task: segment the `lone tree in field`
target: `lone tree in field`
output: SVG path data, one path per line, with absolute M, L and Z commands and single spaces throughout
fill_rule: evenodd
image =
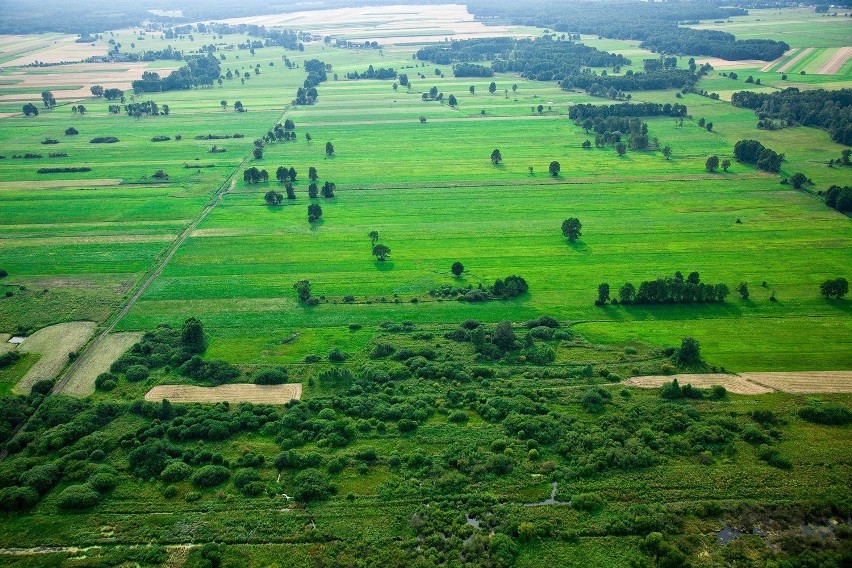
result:
M 206 349 L 207 343 L 202 322 L 195 318 L 188 318 L 184 323 L 182 330 L 182 343 L 187 350 L 194 353 L 201 353 Z
M 310 168 L 309 166 L 308 176 L 310 180 L 314 182 L 317 181 L 318 177 L 318 173 L 316 168 L 312 166 Z
M 830 298 L 834 297 L 839 299 L 847 294 L 849 288 L 848 281 L 844 278 L 839 278 L 827 280 L 820 285 L 820 293 L 826 298 Z
M 45 108 L 48 108 L 56 106 L 56 101 L 51 91 L 46 90 L 41 93 L 41 95 L 43 102 Z
M 609 300 L 610 296 L 610 287 L 608 283 L 601 283 L 598 287 L 598 298 L 595 305 L 603 305 Z
M 283 195 L 273 190 L 269 190 L 265 195 L 264 198 L 267 205 L 274 206 L 281 205 L 283 201 Z
M 565 237 L 569 239 L 569 241 L 574 242 L 581 234 L 581 221 L 577 218 L 570 218 L 563 221 L 562 226 L 562 232 Z
M 747 282 L 742 282 L 737 286 L 737 290 L 742 300 L 748 300 L 750 295 L 748 288 Z
M 705 164 L 706 170 L 711 173 L 716 171 L 719 167 L 720 161 L 718 157 L 714 155 L 708 158 Z
M 451 268 L 451 272 L 452 272 L 454 276 L 459 277 L 464 271 L 464 265 L 460 262 L 457 261 L 452 264 Z
M 228 102 L 225 100 L 221 100 L 220 103 L 220 105 L 223 111 L 227 109 L 228 107 Z
M 668 160 L 672 154 L 672 149 L 670 146 L 666 146 L 662 148 L 662 152 L 667 161 Z
M 298 297 L 301 302 L 307 302 L 311 297 L 311 286 L 309 280 L 300 280 L 295 283 L 293 287 L 297 292 Z
M 450 94 L 448 100 L 448 105 L 452 107 L 456 107 L 458 103 L 456 98 L 454 95 Z
M 684 337 L 682 340 L 681 346 L 678 352 L 678 359 L 680 363 L 689 364 L 701 362 L 700 353 L 700 343 L 695 339 L 691 337 Z
M 368 235 L 371 241 L 371 243 L 374 247 L 377 243 L 379 238 L 379 234 L 377 231 L 373 230 Z
M 798 172 L 791 176 L 790 181 L 793 187 L 798 190 L 802 188 L 808 181 L 807 175 Z
M 28 104 L 23 105 L 23 112 L 25 116 L 38 116 L 39 112 L 37 107 L 31 103 L 26 103 Z
M 385 245 L 379 243 L 374 246 L 372 250 L 372 254 L 376 257 L 379 262 L 384 262 L 387 258 L 391 252 L 391 249 Z
M 623 142 L 618 142 L 615 147 L 616 151 L 619 156 L 624 156 L 626 153 L 627 149 L 627 145 Z
M 323 213 L 321 207 L 317 203 L 313 203 L 308 206 L 308 217 L 309 223 L 313 223 L 320 219 Z
M 490 156 L 491 160 L 494 165 L 498 165 L 502 160 L 502 156 L 499 149 L 494 149 Z
M 489 86 L 489 93 L 493 94 L 496 92 L 497 88 L 496 84 L 495 82 L 491 82 Z
M 559 162 L 557 161 L 552 161 L 549 166 L 549 170 L 550 174 L 554 177 L 558 176 L 561 170 L 561 166 Z
M 472 85 L 469 87 L 469 91 L 471 95 L 474 95 L 475 93 L 475 87 L 476 86 Z
M 330 157 L 334 155 L 335 151 L 333 144 L 331 142 L 327 142 L 325 147 L 325 151 L 326 155 Z

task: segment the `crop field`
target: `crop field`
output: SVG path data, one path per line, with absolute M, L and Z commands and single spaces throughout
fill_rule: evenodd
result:
M 691 27 L 728 31 L 740 39 L 783 39 L 791 49 L 773 61 L 694 56 L 713 65 L 690 89 L 633 90 L 614 100 L 504 71 L 488 77 L 455 77 L 452 65 L 419 61 L 417 49 L 446 39 L 544 36 L 550 32 L 459 5 L 346 8 L 262 15 L 249 5 L 215 21 L 299 30 L 304 50 L 262 44 L 264 37 L 195 27 L 170 31 L 154 23 L 103 32 L 89 44 L 60 33 L 0 37 L 0 564 L 4 566 L 446 566 L 677 566 L 842 565 L 848 559 L 852 464 L 852 302 L 822 296 L 821 284 L 852 276 L 852 227 L 849 216 L 827 205 L 829 186 L 850 186 L 852 167 L 840 164 L 845 149 L 825 128 L 761 124 L 755 111 L 730 104 L 733 93 L 852 88 L 851 19 L 802 8 L 754 10 L 748 16 L 702 20 Z M 575 104 L 685 104 L 685 117 L 642 116 L 651 148 L 620 153 L 567 116 Z M 186 61 L 83 63 L 121 44 L 120 55 L 155 50 L 211 51 L 223 77 L 209 86 L 134 94 L 129 85 L 147 71 L 166 76 Z M 676 275 L 729 289 L 725 301 L 659 304 L 613 301 L 623 286 Z M 608 75 L 644 72 L 643 60 L 659 57 L 636 42 L 584 33 L 582 43 L 632 59 Z M 772 174 L 733 158 L 736 143 L 750 138 L 785 157 Z M 327 65 L 315 104 L 294 104 L 314 59 Z M 391 68 L 411 81 L 346 78 L 369 68 Z M 494 281 L 520 276 L 529 289 L 502 296 Z M 131 117 L 125 106 L 149 101 L 169 113 Z M 95 97 L 92 85 L 126 90 L 123 103 Z M 262 140 L 284 121 L 293 122 L 293 140 Z M 333 196 L 309 197 L 311 167 L 319 185 L 334 183 Z M 293 197 L 275 176 L 279 167 L 294 168 Z M 570 241 L 561 228 L 568 217 L 582 221 L 581 235 Z M 268 181 L 251 182 L 250 167 L 267 171 Z M 270 191 L 285 194 L 279 206 L 266 203 Z M 710 156 L 731 162 L 708 172 Z M 383 261 L 374 252 L 377 242 L 391 249 Z M 27 337 L 18 348 L 6 342 L 13 334 Z M 54 93 L 55 107 L 42 102 L 43 90 Z M 26 103 L 37 106 L 37 117 L 22 114 Z M 427 100 L 433 86 L 444 100 Z

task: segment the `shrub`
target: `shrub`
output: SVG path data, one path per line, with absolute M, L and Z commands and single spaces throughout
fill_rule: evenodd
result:
M 107 136 L 109 137 L 97 137 L 90 140 L 90 143 L 115 143 L 120 141 L 117 137 Z
M 799 410 L 800 417 L 809 422 L 826 425 L 846 425 L 852 423 L 852 412 L 846 406 L 839 404 L 812 404 Z
M 118 377 L 110 372 L 105 372 L 97 376 L 95 383 L 96 390 L 110 391 L 114 389 L 117 383 Z
M 242 489 L 252 483 L 260 480 L 260 475 L 254 468 L 245 468 L 237 471 L 234 477 L 234 484 L 237 488 Z
M 113 474 L 107 473 L 96 473 L 89 477 L 88 483 L 90 486 L 100 493 L 106 492 L 114 488 L 117 484 L 117 479 Z
M 65 488 L 59 496 L 57 504 L 60 509 L 69 510 L 76 510 L 90 508 L 97 504 L 100 500 L 100 496 L 90 484 L 81 484 L 79 485 L 72 485 Z
M 135 382 L 139 382 L 144 380 L 148 378 L 149 374 L 149 368 L 143 365 L 132 365 L 126 369 L 125 374 L 128 381 Z
M 3 488 L 0 492 L 0 510 L 7 511 L 18 511 L 30 508 L 39 501 L 39 495 L 37 491 L 31 487 L 22 487 L 14 486 Z
M 65 135 L 78 135 L 79 131 L 75 128 L 74 127 L 70 127 L 65 130 Z
M 208 465 L 202 467 L 192 475 L 191 480 L 193 484 L 200 488 L 208 488 L 213 487 L 222 483 L 230 477 L 230 473 L 228 469 L 222 466 L 214 465 Z
M 37 382 L 32 386 L 31 391 L 34 393 L 45 395 L 49 394 L 53 388 L 54 384 L 52 380 L 45 379 Z
M 527 328 L 532 329 L 540 327 L 559 328 L 560 326 L 559 322 L 555 318 L 545 315 L 543 315 L 536 319 L 526 322 L 525 325 Z
M 380 343 L 375 345 L 375 346 L 369 355 L 371 359 L 378 359 L 386 357 L 391 355 L 395 352 L 395 348 L 391 345 L 386 343 Z
M 105 459 L 106 455 L 104 451 L 100 449 L 95 449 L 97 450 L 92 451 L 89 456 L 89 460 L 93 462 L 99 462 Z
M 398 430 L 402 433 L 407 433 L 412 432 L 417 429 L 418 425 L 416 421 L 409 419 L 402 418 L 397 425 Z
M 260 385 L 277 385 L 286 383 L 288 380 L 288 373 L 286 368 L 282 366 L 266 369 L 259 372 L 255 377 L 255 384 Z
M 555 332 L 554 328 L 546 326 L 537 326 L 530 329 L 529 333 L 527 334 L 535 339 L 544 340 L 550 340 L 554 337 Z
M 451 422 L 460 424 L 465 423 L 469 420 L 469 415 L 465 412 L 460 410 L 452 413 L 448 416 L 448 421 Z
M 41 174 L 50 173 L 75 173 L 90 172 L 92 168 L 88 167 L 46 167 L 37 169 L 37 173 Z
M 168 141 L 172 139 L 168 136 L 164 136 L 160 135 L 162 136 L 155 136 L 151 138 L 151 141 L 154 142 Z
M 572 506 L 576 509 L 586 511 L 595 511 L 604 507 L 605 502 L 601 496 L 595 493 L 587 493 L 581 494 L 572 497 L 571 502 Z
M 329 354 L 328 357 L 329 361 L 336 363 L 344 362 L 348 358 L 348 354 L 344 353 L 338 348 L 334 348 Z
M 297 474 L 294 479 L 293 497 L 300 502 L 306 502 L 323 500 L 333 494 L 335 490 L 326 477 L 321 471 L 313 468 L 309 468 Z
M 177 482 L 182 481 L 188 478 L 192 472 L 192 468 L 187 464 L 181 461 L 173 461 L 167 465 L 160 475 L 161 479 L 168 482 Z
M 19 479 L 21 485 L 32 487 L 40 494 L 44 495 L 59 481 L 60 475 L 59 469 L 53 464 L 49 463 L 35 466 L 21 475 Z
M 164 497 L 168 499 L 175 498 L 178 494 L 178 490 L 176 486 L 172 485 L 168 485 L 163 492 Z

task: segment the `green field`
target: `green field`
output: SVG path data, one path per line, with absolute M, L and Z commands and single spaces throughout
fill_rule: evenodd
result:
M 386 45 L 378 49 L 341 49 L 312 40 L 302 52 L 280 48 L 224 49 L 220 68 L 239 77 L 207 88 L 130 95 L 127 102 L 152 101 L 170 108 L 169 116 L 112 115 L 107 100 L 87 96 L 44 109 L 39 92 L 78 89 L 80 69 L 60 66 L 3 69 L 0 78 L 0 136 L 0 270 L 0 333 L 28 335 L 55 322 L 95 321 L 99 331 L 146 332 L 200 318 L 208 343 L 202 359 L 223 361 L 234 383 L 252 382 L 258 372 L 285 365 L 288 381 L 303 384 L 303 403 L 282 407 L 229 405 L 183 406 L 140 402 L 154 384 L 209 384 L 187 373 L 183 347 L 141 350 L 145 377 L 116 366 L 115 384 L 84 399 L 34 393 L 13 403 L 11 391 L 38 359 L 33 353 L 0 368 L 0 439 L 27 421 L 23 434 L 0 449 L 0 500 L 34 468 L 51 462 L 63 472 L 25 512 L 0 512 L 0 564 L 11 566 L 211 566 L 219 542 L 224 566 L 662 566 L 668 550 L 677 550 L 696 566 L 766 566 L 812 554 L 812 566 L 841 566 L 849 558 L 850 424 L 813 420 L 804 408 L 849 409 L 849 394 L 698 395 L 667 401 L 660 393 L 617 384 L 629 376 L 700 372 L 852 370 L 852 302 L 821 297 L 821 282 L 852 275 L 852 228 L 849 217 L 827 206 L 821 196 L 831 185 L 850 185 L 850 166 L 827 166 L 846 148 L 815 127 L 758 130 L 755 112 L 729 104 L 734 91 L 852 87 L 852 58 L 834 75 L 816 74 L 849 39 L 850 20 L 802 9 L 753 10 L 750 16 L 695 27 L 732 32 L 740 39 L 781 38 L 795 50 L 776 62 L 718 65 L 695 86 L 719 98 L 673 90 L 631 92 L 632 101 L 687 105 L 686 119 L 646 117 L 648 136 L 673 153 L 581 147 L 595 136 L 567 118 L 572 104 L 614 102 L 507 72 L 491 78 L 455 78 L 450 65 L 424 64 L 411 57 L 420 45 Z M 729 286 L 724 303 L 595 306 L 599 284 L 641 283 L 678 272 Z M 128 51 L 241 44 L 248 36 L 202 34 L 166 41 L 158 33 L 125 30 L 104 34 Z M 145 471 L 128 456 L 141 448 L 190 465 L 192 473 L 224 464 L 231 478 L 212 485 Z M 439 287 L 489 286 L 511 274 L 525 278 L 530 290 L 513 299 L 468 303 L 434 294 Z M 61 492 L 98 474 L 112 476 L 115 483 L 85 512 L 66 512 Z M 733 160 L 733 147 L 752 138 L 786 157 L 775 175 Z M 316 58 L 331 66 L 315 105 L 293 106 L 294 95 L 305 79 L 304 62 Z M 635 42 L 583 36 L 583 43 L 632 58 L 620 73 L 641 71 L 648 53 Z M 306 468 L 317 468 L 334 487 L 333 495 L 290 501 Z M 374 65 L 407 73 L 413 87 L 393 89 L 394 80 L 347 80 L 345 74 Z M 266 206 L 264 193 L 285 190 L 274 174 L 279 165 L 297 169 L 296 199 Z M 494 356 L 474 342 L 476 322 L 489 347 L 503 321 L 511 322 L 518 342 Z M 256 141 L 287 118 L 295 123 L 297 140 L 264 143 L 262 158 L 252 157 Z M 0 63 L 48 46 L 48 35 L 0 50 Z M 308 198 L 308 168 L 336 186 L 334 198 Z M 381 14 L 375 31 L 354 30 L 341 38 L 398 37 Z M 722 547 L 716 533 L 725 527 L 765 530 Z M 699 341 L 701 359 L 680 360 L 677 349 L 686 336 Z M 581 238 L 569 243 L 559 227 L 570 216 L 582 220 Z M 242 469 L 257 471 L 260 497 L 234 479 Z M 267 169 L 272 181 L 249 185 L 242 176 L 247 167 Z M 392 250 L 385 263 L 372 256 L 371 230 Z M 420 96 L 432 87 L 459 100 L 456 108 Z M 317 306 L 300 301 L 293 284 L 308 279 Z M 704 164 L 711 155 L 734 162 L 727 171 L 708 172 Z M 780 181 L 802 172 L 812 181 L 798 191 Z M 219 429 L 215 435 L 186 434 L 188 412 L 197 427 Z M 541 315 L 557 319 L 558 329 L 528 329 Z M 38 173 L 39 168 L 89 167 L 80 173 Z M 39 86 L 42 73 L 67 79 L 61 85 Z M 307 208 L 320 204 L 323 218 L 309 224 Z M 23 101 L 37 105 L 38 117 L 20 115 Z M 812 50 L 781 75 L 780 68 L 808 47 Z M 103 64 L 103 76 L 123 71 L 120 64 Z M 553 482 L 558 503 L 527 506 L 548 499 Z M 744 301 L 734 290 L 744 281 L 751 293 Z M 544 30 L 512 27 L 513 33 L 543 34 Z M 456 278 L 449 269 L 458 260 L 466 270 Z M 496 147 L 504 160 L 495 166 L 488 157 Z M 558 177 L 547 172 L 554 159 L 562 166 Z M 305 462 L 285 463 L 292 448 Z M 419 35 L 442 31 L 426 22 Z M 89 142 L 112 135 L 117 143 Z

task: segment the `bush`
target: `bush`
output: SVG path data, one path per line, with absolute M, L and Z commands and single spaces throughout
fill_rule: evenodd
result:
M 335 348 L 329 353 L 328 358 L 330 362 L 337 363 L 344 362 L 349 357 L 348 354 L 344 353 L 337 348 Z
M 163 492 L 163 496 L 168 499 L 175 498 L 178 494 L 178 490 L 176 486 L 172 485 L 168 485 Z
M 799 410 L 799 416 L 805 420 L 814 423 L 826 425 L 846 425 L 852 423 L 852 412 L 846 406 L 839 404 L 812 404 Z
M 96 389 L 104 391 L 110 391 L 114 389 L 117 384 L 118 377 L 110 372 L 100 373 L 96 379 L 95 384 Z
M 555 332 L 554 328 L 545 326 L 537 326 L 530 329 L 528 333 L 529 336 L 535 339 L 544 340 L 550 340 L 554 337 Z
M 39 494 L 44 495 L 59 481 L 60 475 L 59 469 L 53 464 L 44 464 L 35 466 L 21 475 L 19 479 L 21 485 L 28 486 L 36 490 Z
M 286 383 L 288 380 L 288 373 L 286 368 L 281 366 L 265 369 L 259 372 L 255 377 L 255 384 L 260 385 L 277 385 Z
M 395 352 L 395 348 L 391 345 L 386 343 L 380 343 L 375 345 L 369 356 L 372 359 L 378 359 L 386 357 L 391 355 Z
M 132 365 L 126 369 L 125 374 L 128 381 L 135 382 L 139 382 L 144 380 L 148 378 L 149 374 L 149 368 L 143 365 Z
M 37 382 L 31 387 L 31 392 L 38 394 L 45 395 L 49 394 L 53 388 L 54 384 L 52 380 L 45 379 Z
M 230 477 L 230 473 L 228 469 L 222 466 L 212 465 L 208 465 L 202 467 L 192 475 L 191 480 L 193 484 L 200 488 L 208 488 L 216 486 L 224 482 Z
M 90 167 L 45 167 L 37 169 L 37 173 L 41 174 L 52 173 L 79 173 L 88 172 L 92 171 Z
M 335 490 L 326 477 L 320 470 L 309 468 L 297 474 L 294 479 L 293 497 L 300 502 L 305 502 L 323 500 L 333 494 Z
M 15 486 L 3 488 L 0 492 L 0 510 L 7 511 L 18 511 L 27 509 L 36 504 L 39 500 L 39 495 L 37 491 L 31 487 L 22 487 Z
M 100 449 L 95 449 L 97 450 L 92 451 L 89 456 L 89 460 L 93 462 L 99 462 L 105 459 L 106 455 L 104 451 Z
M 187 464 L 181 461 L 173 461 L 167 465 L 160 475 L 161 479 L 168 482 L 177 482 L 182 481 L 188 478 L 192 472 L 192 468 Z
M 559 328 L 560 326 L 559 322 L 554 318 L 545 315 L 533 320 L 531 320 L 525 323 L 525 326 L 530 329 L 541 327 L 555 328 Z
M 407 433 L 412 432 L 417 429 L 418 423 L 413 420 L 404 418 L 399 421 L 397 426 L 400 433 Z
M 79 131 L 75 128 L 74 127 L 70 127 L 65 130 L 65 135 L 78 135 Z
M 100 493 L 103 493 L 113 489 L 117 484 L 117 479 L 113 474 L 107 473 L 96 473 L 89 477 L 88 483 L 90 486 Z
M 465 423 L 469 420 L 469 415 L 465 412 L 460 410 L 452 413 L 448 416 L 448 421 L 451 422 L 460 424 Z
M 81 484 L 79 485 L 73 485 L 69 486 L 60 493 L 57 504 L 60 509 L 69 510 L 73 510 L 86 509 L 94 506 L 99 502 L 100 496 L 90 484 Z
M 572 497 L 571 502 L 572 506 L 577 510 L 590 511 L 595 511 L 604 507 L 605 502 L 601 496 L 595 493 L 588 493 L 584 494 L 580 494 Z
M 119 139 L 116 137 L 107 136 L 109 137 L 98 137 L 94 138 L 89 142 L 94 144 L 97 143 L 114 143 L 119 142 Z
M 242 489 L 252 483 L 260 480 L 260 475 L 254 468 L 245 468 L 237 471 L 234 477 L 234 484 L 237 488 Z

